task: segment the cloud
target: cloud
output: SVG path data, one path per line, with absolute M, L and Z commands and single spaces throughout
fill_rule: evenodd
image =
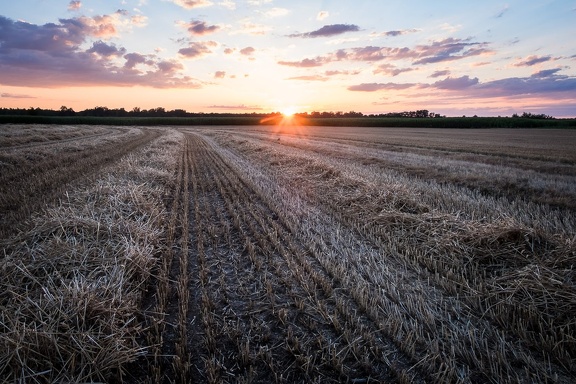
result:
M 372 72 L 375 74 L 383 74 L 387 75 L 396 76 L 400 74 L 405 72 L 409 72 L 415 70 L 412 68 L 399 68 L 391 64 L 383 64 L 379 66 Z
M 237 49 L 233 48 L 227 47 L 229 48 L 225 48 L 223 52 L 228 55 L 229 54 L 231 54 L 235 52 L 236 50 Z
M 187 28 L 187 30 L 193 35 L 200 36 L 209 34 L 217 31 L 221 28 L 216 25 L 208 25 L 206 22 L 198 20 L 194 20 L 189 23 L 183 25 Z
M 372 37 L 395 37 L 405 35 L 410 33 L 414 33 L 422 31 L 419 29 L 406 29 L 404 30 L 394 30 L 382 32 L 378 33 L 374 32 L 369 35 Z
M 538 76 L 533 76 L 526 78 L 507 78 L 496 80 L 481 84 L 478 87 L 484 94 L 495 95 L 518 96 L 548 93 L 561 93 L 568 92 L 572 95 L 576 90 L 576 77 L 553 75 L 549 75 L 544 77 Z
M 305 33 L 293 34 L 289 35 L 289 37 L 301 37 L 306 38 L 327 37 L 336 35 L 348 32 L 354 32 L 359 31 L 359 27 L 357 25 L 345 24 L 335 24 L 331 25 L 326 25 L 317 30 L 310 32 Z
M 300 76 L 287 78 L 287 80 L 294 80 L 313 81 L 326 81 L 329 79 L 328 78 L 323 76 L 317 75 L 310 75 L 308 76 Z
M 449 77 L 443 80 L 438 81 L 433 84 L 433 88 L 434 87 L 438 89 L 457 90 L 465 89 L 478 84 L 480 80 L 476 77 L 471 79 L 468 75 L 457 78 L 453 78 Z
M 216 71 L 214 74 L 214 78 L 221 79 L 225 77 L 226 73 L 225 71 Z
M 239 51 L 241 55 L 250 56 L 256 51 L 254 47 L 249 46 L 244 48 Z
M 230 10 L 235 10 L 236 8 L 236 3 L 233 1 L 229 0 L 225 0 L 223 1 L 218 3 L 218 5 L 219 5 Z
M 190 59 L 192 58 L 196 58 L 212 53 L 211 48 L 219 46 L 215 41 L 207 41 L 205 42 L 191 42 L 187 48 L 183 48 L 178 51 L 178 53 L 185 57 Z
M 517 67 L 526 66 L 532 66 L 541 63 L 553 60 L 551 56 L 541 56 L 533 55 L 528 57 L 513 64 L 513 65 Z
M 262 110 L 263 108 L 259 106 L 247 106 L 243 104 L 239 105 L 213 105 L 206 107 L 212 109 L 233 110 Z
M 328 70 L 323 73 L 327 76 L 346 75 L 356 75 L 360 73 L 360 71 L 356 71 L 340 70 Z
M 304 59 L 300 61 L 279 61 L 278 64 L 286 66 L 305 68 L 316 67 L 323 65 L 325 63 L 324 59 L 320 58 L 315 58 L 317 59 Z
M 381 90 L 402 90 L 412 88 L 418 86 L 418 84 L 408 83 L 362 83 L 362 84 L 350 86 L 348 90 L 352 91 L 373 92 Z
M 206 0 L 199 0 L 195 1 L 189 0 L 168 0 L 171 2 L 177 5 L 186 9 L 191 9 L 195 8 L 212 6 L 214 4 L 210 1 Z
M 257 36 L 260 35 L 264 35 L 268 32 L 272 30 L 273 27 L 260 24 L 256 24 L 249 21 L 244 21 L 240 28 L 230 33 L 231 35 L 242 34 L 248 34 Z
M 123 21 L 127 14 L 123 12 L 118 12 L 111 17 L 106 15 L 90 18 L 61 19 L 59 24 L 53 23 L 38 25 L 12 20 L 0 15 L 0 84 L 27 87 L 42 87 L 53 88 L 71 86 L 99 86 L 103 85 L 122 86 L 140 85 L 159 88 L 182 87 L 198 88 L 200 84 L 190 77 L 182 74 L 183 66 L 175 61 L 165 61 L 153 56 L 136 53 L 126 53 L 126 49 L 100 40 L 93 42 L 89 48 L 83 48 L 94 37 L 109 37 L 115 33 L 115 21 Z
M 329 12 L 327 11 L 320 11 L 317 15 L 316 19 L 320 21 L 324 20 L 329 17 Z
M 576 90 L 576 77 L 556 75 L 555 70 L 548 70 L 539 72 L 529 77 L 518 78 L 520 77 L 505 78 L 482 83 L 477 77 L 472 78 L 465 76 L 454 78 L 449 77 L 431 84 L 420 83 L 416 84 L 412 83 L 365 83 L 349 86 L 347 89 L 351 91 L 372 92 L 384 90 L 391 91 L 403 90 L 411 88 L 444 90 L 454 92 L 460 92 L 467 98 L 479 98 L 520 97 L 532 97 L 545 94 L 552 95 L 557 98 L 563 98 L 567 95 L 573 95 Z
M 559 71 L 562 69 L 560 68 L 556 68 L 554 69 L 542 70 L 535 73 L 531 75 L 531 78 L 545 78 L 553 76 Z
M 434 78 L 440 77 L 447 76 L 451 73 L 450 72 L 449 70 L 438 70 L 431 74 L 429 77 Z
M 26 95 L 18 94 L 4 93 L 0 93 L 0 98 L 4 98 L 21 99 L 26 99 L 30 98 L 33 99 L 37 97 Z
M 508 13 L 509 7 L 508 5 L 505 5 L 505 7 L 497 13 L 495 17 L 498 18 L 504 17 L 503 16 L 507 11 Z
M 274 0 L 248 0 L 247 3 L 251 5 L 258 6 L 263 5 L 265 4 L 270 3 Z
M 279 17 L 284 16 L 290 13 L 290 10 L 285 8 L 281 8 L 275 7 L 263 13 L 266 17 L 272 18 L 275 17 Z
M 92 47 L 85 52 L 91 53 L 95 53 L 103 57 L 108 58 L 114 56 L 123 56 L 126 52 L 126 48 L 118 48 L 113 44 L 107 44 L 101 41 L 97 41 L 99 42 L 94 42 Z
M 130 53 L 123 56 L 126 60 L 124 67 L 128 69 L 133 69 L 139 64 L 143 64 L 149 66 L 153 66 L 155 65 L 154 60 L 145 55 L 140 54 L 136 53 Z
M 69 5 L 68 6 L 68 10 L 71 11 L 75 11 L 80 9 L 82 5 L 81 1 L 70 1 Z
M 318 66 L 337 61 L 363 61 L 374 62 L 386 60 L 388 61 L 401 60 L 411 60 L 413 65 L 428 64 L 449 61 L 459 60 L 470 57 L 493 53 L 488 48 L 488 43 L 474 42 L 470 42 L 467 40 L 449 38 L 443 40 L 437 41 L 424 45 L 418 45 L 413 48 L 404 47 L 400 48 L 396 47 L 387 47 L 373 46 L 357 47 L 346 49 L 341 49 L 323 56 L 319 56 L 313 59 L 305 59 L 298 61 L 280 61 L 279 64 L 300 67 L 305 67 Z

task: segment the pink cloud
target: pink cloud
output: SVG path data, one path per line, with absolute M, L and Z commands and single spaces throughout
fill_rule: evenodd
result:
M 216 32 L 221 28 L 216 25 L 208 25 L 205 21 L 194 20 L 189 23 L 185 25 L 188 31 L 193 35 L 201 36 Z
M 532 66 L 541 63 L 547 62 L 553 60 L 551 56 L 542 56 L 533 55 L 519 61 L 515 62 L 517 63 L 512 64 L 517 67 L 526 66 Z
M 173 3 L 186 9 L 191 9 L 195 8 L 212 6 L 214 4 L 210 1 L 206 0 L 199 0 L 195 1 L 189 0 L 172 0 Z
M 375 74 L 382 74 L 387 75 L 396 76 L 402 73 L 413 71 L 416 69 L 412 68 L 398 68 L 395 66 L 391 64 L 383 64 L 379 66 L 372 72 Z
M 181 87 L 197 88 L 202 85 L 190 77 L 182 74 L 184 68 L 182 64 L 174 60 L 170 61 L 161 60 L 152 55 L 144 55 L 137 53 L 127 53 L 125 48 L 96 40 L 88 50 L 82 47 L 90 37 L 107 36 L 115 32 L 114 25 L 107 27 L 107 21 L 115 19 L 102 16 L 95 18 L 81 18 L 60 20 L 60 24 L 51 23 L 43 25 L 38 25 L 16 21 L 0 16 L 0 28 L 2 32 L 0 48 L 0 83 L 13 86 L 35 87 L 98 86 L 102 85 L 125 86 L 141 85 L 158 88 Z M 136 66 L 145 66 L 144 70 L 139 70 Z M 124 63 L 119 65 L 118 61 L 123 59 Z M 93 23 L 85 22 L 91 19 Z
M 68 10 L 71 11 L 79 10 L 80 9 L 82 5 L 81 1 L 70 1 L 69 5 L 68 6 Z
M 187 58 L 196 58 L 212 53 L 211 48 L 219 46 L 215 41 L 207 41 L 205 42 L 191 42 L 187 48 L 183 48 L 178 51 L 181 55 Z
M 250 47 L 246 47 L 240 50 L 240 54 L 247 56 L 250 56 L 256 51 L 254 47 L 248 46 Z

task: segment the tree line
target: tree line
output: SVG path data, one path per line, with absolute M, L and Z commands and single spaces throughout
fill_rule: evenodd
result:
M 181 109 L 167 110 L 162 107 L 153 108 L 148 110 L 135 107 L 131 110 L 127 110 L 123 108 L 111 108 L 100 106 L 79 111 L 75 111 L 74 109 L 63 106 L 57 110 L 37 108 L 0 108 L 0 115 L 5 116 L 55 116 L 59 117 L 72 116 L 105 117 L 216 117 L 231 117 L 250 116 L 257 117 L 280 116 L 282 112 L 262 113 L 243 113 L 191 112 Z M 392 118 L 445 118 L 446 116 L 423 109 L 422 110 L 384 113 L 378 114 L 365 114 L 353 111 L 345 112 L 339 111 L 335 112 L 327 111 L 321 112 L 317 111 L 297 113 L 296 116 L 307 118 L 356 118 L 369 117 Z M 536 119 L 556 119 L 550 115 L 525 112 L 520 115 L 514 113 L 511 118 Z

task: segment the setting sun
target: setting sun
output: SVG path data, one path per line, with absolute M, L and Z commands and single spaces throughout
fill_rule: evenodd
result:
M 294 107 L 287 107 L 282 110 L 282 115 L 285 117 L 292 117 L 296 112 L 296 108 Z

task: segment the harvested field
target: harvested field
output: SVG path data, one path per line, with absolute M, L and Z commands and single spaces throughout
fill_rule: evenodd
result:
M 576 130 L 462 130 L 301 127 L 210 127 L 118 130 L 112 127 L 89 139 L 98 143 L 78 150 L 92 160 L 93 148 L 110 148 L 112 155 L 87 177 L 72 165 L 57 168 L 71 182 L 63 189 L 52 187 L 49 209 L 33 204 L 29 222 L 19 233 L 4 229 L 0 265 L 6 279 L 0 283 L 0 369 L 7 382 L 44 382 L 59 381 L 256 383 L 331 382 L 371 383 L 394 382 L 543 382 L 572 383 L 576 378 L 576 215 Z M 24 154 L 20 158 L 32 174 L 40 166 Z M 0 191 L 2 198 L 26 187 L 25 183 Z M 120 143 L 131 143 L 129 154 L 115 154 Z M 63 148 L 83 142 L 79 134 L 78 141 L 62 136 Z

